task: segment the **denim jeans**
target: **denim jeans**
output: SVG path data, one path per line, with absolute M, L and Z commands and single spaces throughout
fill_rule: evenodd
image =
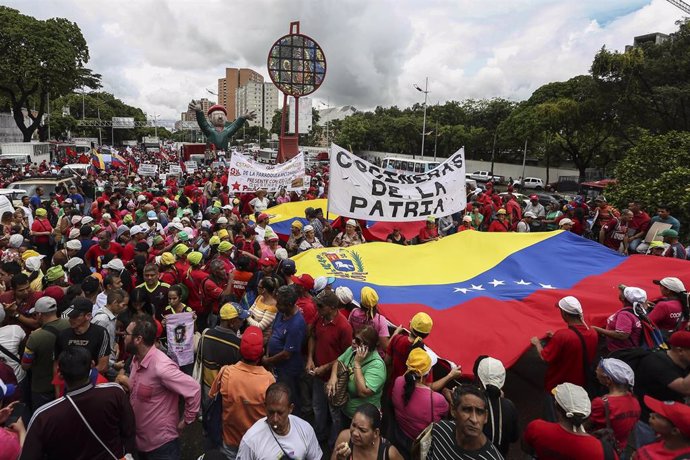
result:
M 176 438 L 149 452 L 140 452 L 140 459 L 145 460 L 181 460 L 181 452 L 179 438 Z
M 328 402 L 325 387 L 325 382 L 318 378 L 314 378 L 313 383 L 313 400 L 312 400 L 315 419 L 314 424 L 317 438 L 321 444 L 326 441 L 331 449 L 334 445 L 341 428 L 342 422 L 342 413 L 340 409 L 332 407 Z

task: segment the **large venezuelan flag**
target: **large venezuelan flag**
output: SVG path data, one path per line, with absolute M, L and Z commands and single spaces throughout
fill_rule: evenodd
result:
M 427 342 L 436 353 L 470 370 L 478 354 L 488 354 L 502 360 L 506 366 L 511 366 L 530 345 L 531 336 L 543 337 L 547 331 L 565 327 L 555 303 L 563 296 L 574 295 L 581 301 L 588 324 L 603 325 L 606 318 L 620 307 L 617 285 L 623 284 L 645 288 L 650 298 L 658 297 L 660 291 L 651 281 L 666 276 L 676 276 L 690 285 L 690 261 L 639 255 L 625 257 L 594 242 L 568 232 L 530 233 L 491 233 L 467 231 L 427 244 L 404 247 L 387 243 L 370 243 L 345 249 L 337 248 L 314 249 L 295 256 L 298 273 L 308 272 L 314 277 L 325 275 L 337 277 L 336 285 L 350 286 L 357 299 L 362 286 L 371 286 L 378 292 L 381 312 L 394 324 L 408 327 L 411 317 L 418 311 L 426 311 L 434 320 L 433 330 Z

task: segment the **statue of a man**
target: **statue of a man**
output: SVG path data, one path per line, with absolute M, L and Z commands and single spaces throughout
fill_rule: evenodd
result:
M 210 121 L 206 119 L 202 111 L 202 107 L 199 101 L 192 100 L 189 105 L 189 109 L 195 111 L 198 125 L 207 138 L 207 143 L 215 145 L 216 150 L 228 151 L 228 141 L 243 125 L 248 120 L 253 120 L 256 115 L 254 111 L 249 112 L 237 118 L 234 122 L 230 123 L 227 120 L 227 112 L 224 106 L 218 104 L 211 106 L 208 110 L 208 114 Z

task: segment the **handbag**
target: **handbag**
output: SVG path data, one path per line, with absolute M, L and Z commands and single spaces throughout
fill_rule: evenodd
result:
M 412 460 L 426 460 L 432 444 L 432 432 L 435 425 L 434 419 L 433 390 L 430 389 L 431 421 L 431 422 L 416 438 L 413 443 L 410 451 Z
M 328 396 L 328 400 L 330 405 L 337 408 L 344 406 L 349 400 L 348 386 L 349 380 L 349 365 L 345 365 L 342 361 L 337 361 L 337 367 L 336 374 L 337 378 L 333 394 Z M 349 361 L 352 362 L 352 357 Z
M 95 432 L 90 425 L 76 405 L 71 397 L 67 393 L 65 396 L 70 403 L 73 407 L 85 425 L 92 435 L 101 445 L 105 450 L 113 459 L 118 460 L 134 460 L 132 454 L 126 453 L 121 459 L 114 454 L 106 445 Z
M 597 438 L 603 443 L 606 443 L 614 449 L 617 455 L 621 453 L 613 430 L 611 425 L 610 414 L 609 402 L 607 396 L 603 396 L 602 400 L 604 403 L 605 418 L 606 422 L 606 427 L 596 430 L 590 434 Z

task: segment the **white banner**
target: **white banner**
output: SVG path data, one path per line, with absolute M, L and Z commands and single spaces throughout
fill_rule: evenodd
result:
M 170 166 L 169 164 L 168 174 L 173 175 L 181 175 L 182 173 L 182 169 L 180 165 L 176 164 L 171 164 Z
M 437 167 L 425 173 L 400 173 L 384 169 L 363 160 L 333 143 L 330 158 L 330 180 L 328 197 L 329 211 L 344 216 L 367 220 L 397 222 L 420 220 L 429 215 L 440 217 L 463 211 L 466 207 L 464 147 L 460 149 Z
M 188 173 L 192 173 L 196 171 L 198 167 L 197 162 L 195 161 L 185 161 L 184 164 L 186 169 Z
M 280 188 L 293 189 L 304 188 L 305 165 L 303 153 L 301 153 L 283 164 L 271 165 L 260 163 L 240 154 L 233 154 L 230 159 L 228 175 L 228 186 L 231 192 L 252 192 L 261 189 L 265 189 L 270 192 L 277 192 Z
M 129 128 L 135 128 L 135 122 L 134 118 L 130 117 L 112 117 L 112 127 L 116 129 Z
M 140 164 L 138 168 L 137 173 L 142 176 L 150 176 L 154 177 L 157 175 L 158 171 L 158 165 L 154 164 Z

